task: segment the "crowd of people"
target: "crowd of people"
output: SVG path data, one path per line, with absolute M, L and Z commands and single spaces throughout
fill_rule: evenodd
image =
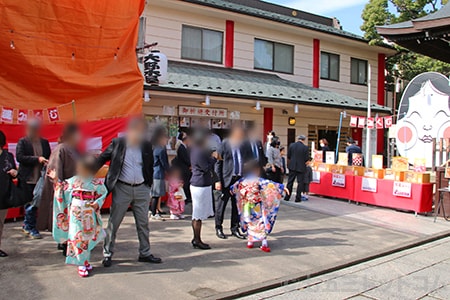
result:
M 247 248 L 253 248 L 255 242 L 261 242 L 261 251 L 271 252 L 266 237 L 273 229 L 281 199 L 289 201 L 296 180 L 297 184 L 296 201 L 306 200 L 311 179 L 310 155 L 305 136 L 301 135 L 289 146 L 285 160 L 284 149 L 275 133 L 271 132 L 266 145 L 260 140 L 257 127 L 245 129 L 240 126 L 233 126 L 227 138 L 223 140 L 206 128 L 198 128 L 189 133 L 180 131 L 177 136 L 176 155 L 170 162 L 166 149 L 169 139 L 167 131 L 163 126 L 150 127 L 144 118 L 134 118 L 129 121 L 125 136 L 114 139 L 100 155 L 80 152 L 81 134 L 77 125 L 69 124 L 65 126 L 57 147 L 51 152 L 49 142 L 41 136 L 41 123 L 37 120 L 29 120 L 26 129 L 26 135 L 18 142 L 16 152 L 17 168 L 13 155 L 4 149 L 6 142 L 5 134 L 0 131 L 0 184 L 9 188 L 0 190 L 0 240 L 7 208 L 25 203 L 25 215 L 22 229 L 25 234 L 34 239 L 42 238 L 40 231 L 45 230 L 51 231 L 58 247 L 66 258 L 66 263 L 77 266 L 78 275 L 85 278 L 93 268 L 90 262 L 90 253 L 96 244 L 103 240 L 103 267 L 110 267 L 115 249 L 117 232 L 130 207 L 134 217 L 139 243 L 138 262 L 161 263 L 161 259 L 152 255 L 149 238 L 149 220 L 165 220 L 161 200 L 166 195 L 171 220 L 185 219 L 185 203 L 192 203 L 192 246 L 197 249 L 207 250 L 212 247 L 203 241 L 201 233 L 204 220 L 214 217 L 216 236 L 221 239 L 227 239 L 223 226 L 227 205 L 231 205 L 230 234 L 234 237 L 247 240 Z M 113 195 L 107 226 L 103 227 L 100 210 L 109 192 Z M 105 164 L 110 164 L 104 182 L 94 176 Z M 288 174 L 287 187 L 283 185 L 285 174 Z M 0 258 L 8 255 L 0 250 Z M 16 177 L 19 183 L 12 184 Z

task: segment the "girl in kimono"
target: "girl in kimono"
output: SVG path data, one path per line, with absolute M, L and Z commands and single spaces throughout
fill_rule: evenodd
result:
M 253 248 L 255 242 L 261 242 L 261 250 L 265 252 L 271 251 L 267 241 L 267 237 L 271 232 L 275 223 L 281 199 L 282 199 L 284 192 L 288 193 L 288 190 L 283 185 L 260 177 L 261 169 L 257 162 L 250 162 L 246 164 L 246 175 L 231 187 L 231 192 L 236 195 L 238 209 L 242 231 L 247 234 L 247 248 Z
M 175 167 L 169 170 L 169 176 L 168 184 L 169 188 L 169 195 L 167 204 L 170 209 L 170 219 L 177 220 L 184 219 L 184 215 L 185 205 L 186 196 L 183 189 L 184 182 L 181 178 L 181 170 Z
M 67 249 L 66 264 L 76 265 L 79 276 L 83 277 L 87 277 L 92 268 L 89 262 L 92 249 L 104 238 L 100 210 L 107 195 L 107 190 L 103 183 L 94 177 L 96 170 L 95 158 L 92 156 L 85 156 L 78 161 L 77 166 L 77 175 L 65 181 L 61 181 L 56 184 L 54 201 L 53 236 L 57 243 L 62 243 L 67 241 Z

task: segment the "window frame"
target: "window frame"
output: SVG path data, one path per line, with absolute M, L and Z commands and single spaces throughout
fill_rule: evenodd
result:
M 180 54 L 181 59 L 189 60 L 194 61 L 211 63 L 216 64 L 223 64 L 224 58 L 224 31 L 195 26 L 188 25 L 184 24 L 182 24 L 181 39 L 181 56 Z M 184 28 L 188 28 L 201 31 L 201 55 L 200 53 L 201 58 L 200 59 L 185 57 L 183 54 L 183 30 Z M 205 31 L 209 31 L 222 34 L 221 35 L 221 46 L 220 61 L 221 62 L 212 60 L 204 59 L 203 36 L 203 32 Z
M 364 86 L 367 86 L 368 82 L 368 60 L 361 59 L 357 58 L 351 57 L 350 66 L 350 83 L 352 84 Z M 360 62 L 364 62 L 365 64 L 365 76 L 366 80 L 365 83 L 355 82 L 353 82 L 352 75 L 352 70 L 353 62 L 356 62 L 357 64 L 357 68 L 358 78 L 359 80 L 359 64 Z
M 321 51 L 320 55 L 320 79 L 325 80 L 340 82 L 340 55 L 338 54 L 332 53 L 325 51 Z M 331 62 L 330 58 L 332 57 L 336 57 L 337 59 L 337 79 L 335 79 L 331 78 Z M 322 55 L 324 54 L 328 56 L 328 77 L 323 77 L 322 72 Z
M 254 40 L 253 44 L 254 62 L 253 66 L 255 70 L 259 70 L 273 72 L 274 72 L 293 75 L 294 74 L 295 66 L 295 60 L 294 62 L 295 56 L 295 46 L 293 45 L 284 43 L 276 42 L 255 37 Z M 261 68 L 255 66 L 255 43 L 257 40 L 260 41 L 271 43 L 273 48 L 272 59 L 272 67 L 271 69 Z M 292 62 L 292 71 L 283 71 L 275 70 L 275 56 L 276 58 L 275 49 L 275 45 L 277 44 L 290 47 L 292 50 L 291 56 Z

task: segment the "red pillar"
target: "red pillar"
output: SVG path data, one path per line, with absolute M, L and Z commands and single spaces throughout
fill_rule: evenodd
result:
M 357 141 L 358 146 L 362 147 L 363 145 L 362 146 L 363 129 L 361 128 L 352 128 L 352 136 L 353 140 Z
M 314 38 L 313 43 L 313 81 L 312 83 L 314 88 L 319 88 L 320 72 L 320 40 Z
M 385 105 L 385 58 L 386 60 L 385 54 L 379 52 L 378 57 L 378 67 L 377 90 L 377 104 L 381 105 Z M 379 129 L 378 131 L 377 129 L 377 154 L 383 154 L 385 151 L 385 145 L 384 130 Z
M 273 117 L 274 109 L 272 108 L 266 108 L 265 106 L 264 111 L 263 126 L 264 134 L 263 138 L 266 143 L 267 137 L 267 133 L 273 130 Z
M 234 21 L 228 20 L 226 20 L 225 41 L 225 67 L 229 68 L 233 68 L 234 64 Z

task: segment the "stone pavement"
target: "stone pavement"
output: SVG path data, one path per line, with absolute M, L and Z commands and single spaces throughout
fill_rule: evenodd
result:
M 44 233 L 44 240 L 31 240 L 22 236 L 19 221 L 6 224 L 2 248 L 11 256 L 0 260 L 0 280 L 1 286 L 0 299 L 79 299 L 88 290 L 91 298 L 110 299 L 195 299 L 202 298 L 217 299 L 235 296 L 285 284 L 345 266 L 431 238 L 450 233 L 450 223 L 440 220 L 434 224 L 431 218 L 376 208 L 352 205 L 343 202 L 314 197 L 307 203 L 283 203 L 273 233 L 268 240 L 273 253 L 264 253 L 258 249 L 245 249 L 245 242 L 234 238 L 220 240 L 215 237 L 213 220 L 205 221 L 203 235 L 205 242 L 209 242 L 214 249 L 207 251 L 193 250 L 190 244 L 191 233 L 190 220 L 151 222 L 152 253 L 163 258 L 164 263 L 160 265 L 137 263 L 137 239 L 131 211 L 126 217 L 118 234 L 118 242 L 112 268 L 101 268 L 101 246 L 94 250 L 92 259 L 95 269 L 91 278 L 83 279 L 78 277 L 73 266 L 66 266 L 49 233 Z
M 245 300 L 253 300 L 266 299 L 277 300 L 300 299 L 305 300 L 312 299 L 316 300 L 327 299 L 352 299 L 356 300 L 385 299 L 418 299 L 441 300 L 450 299 L 450 238 L 443 239 L 367 262 L 321 276 L 316 277 L 280 288 L 243 298 Z

